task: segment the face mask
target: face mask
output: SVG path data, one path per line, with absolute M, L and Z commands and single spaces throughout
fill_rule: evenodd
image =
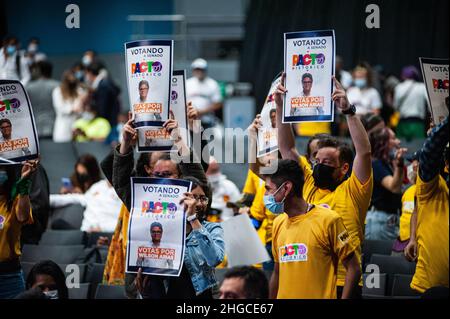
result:
M 409 181 L 411 184 L 415 184 L 417 175 L 418 174 L 414 171 L 413 166 L 412 164 L 411 164 L 407 166 L 407 177 Z
M 58 292 L 57 290 L 51 290 L 49 291 L 42 292 L 44 293 L 45 296 L 46 294 L 47 299 L 59 299 Z
M 359 78 L 354 80 L 354 85 L 359 88 L 361 89 L 362 88 L 366 87 L 367 83 L 366 79 L 361 79 Z
M 34 43 L 33 43 L 29 45 L 28 48 L 28 52 L 34 53 L 38 51 L 38 45 Z
M 87 66 L 91 64 L 92 63 L 92 59 L 91 57 L 86 55 L 87 56 L 83 56 L 82 60 L 82 64 L 85 66 Z
M 76 174 L 78 175 L 77 178 L 81 185 L 82 183 L 82 185 L 85 184 L 88 180 L 89 182 L 89 175 L 87 174 Z
M 12 45 L 8 45 L 10 46 L 7 46 L 7 51 L 8 55 L 13 55 L 16 51 L 16 47 Z
M 221 173 L 216 173 L 218 174 L 209 175 L 207 176 L 208 180 L 211 184 L 216 184 L 220 182 L 222 175 Z
M 265 206 L 268 210 L 274 214 L 280 214 L 284 212 L 284 203 L 286 196 L 285 196 L 281 202 L 276 202 L 275 198 L 275 194 L 279 191 L 284 184 L 282 184 L 275 192 L 274 194 L 264 195 L 263 197 L 263 201 Z
M 0 171 L 0 186 L 4 185 L 8 179 L 8 176 L 6 171 Z
M 92 113 L 88 112 L 83 112 L 81 116 L 84 120 L 89 121 L 93 120 L 94 119 L 94 115 Z
M 334 191 L 339 184 L 339 182 L 336 182 L 333 177 L 333 174 L 336 168 L 331 166 L 326 165 L 321 163 L 318 163 L 313 166 L 313 175 L 315 186 L 322 189 L 327 189 L 333 191 Z

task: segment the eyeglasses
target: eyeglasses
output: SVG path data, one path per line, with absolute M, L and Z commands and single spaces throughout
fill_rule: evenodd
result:
M 204 203 L 208 203 L 209 202 L 209 198 L 207 196 L 203 195 L 192 195 L 196 200 Z
M 2 129 L 2 130 L 7 128 L 11 128 L 11 125 L 7 125 L 5 126 L 1 126 L 0 129 Z
M 172 172 L 166 171 L 164 172 L 156 172 L 152 174 L 152 177 L 161 178 L 167 178 L 173 175 Z

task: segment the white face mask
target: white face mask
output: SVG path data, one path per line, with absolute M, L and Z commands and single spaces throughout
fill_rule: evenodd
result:
M 418 173 L 414 171 L 413 164 L 411 164 L 407 166 L 407 177 L 411 184 L 415 184 L 416 182 L 417 174 Z
M 91 64 L 92 63 L 92 59 L 91 56 L 86 55 L 84 56 L 83 56 L 82 60 L 82 64 L 85 66 L 87 66 Z
M 220 182 L 222 175 L 221 173 L 215 173 L 217 174 L 209 175 L 207 176 L 208 180 L 211 184 L 216 184 Z
M 58 290 L 51 290 L 49 291 L 44 291 L 43 293 L 46 295 L 47 299 L 59 299 Z
M 28 52 L 34 53 L 38 51 L 38 45 L 34 43 L 30 43 L 32 44 L 29 44 L 28 48 Z

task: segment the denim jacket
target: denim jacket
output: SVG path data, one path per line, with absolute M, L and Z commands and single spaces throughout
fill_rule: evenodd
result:
M 190 275 L 192 283 L 197 295 L 201 294 L 204 291 L 217 285 L 217 281 L 215 277 L 215 267 L 223 261 L 225 252 L 223 233 L 222 226 L 218 223 L 214 223 L 203 221 L 201 229 L 192 230 L 186 239 L 185 257 L 184 262 Z

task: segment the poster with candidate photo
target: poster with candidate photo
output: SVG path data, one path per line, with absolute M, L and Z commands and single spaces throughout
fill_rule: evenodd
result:
M 191 182 L 177 179 L 145 178 L 131 178 L 132 190 L 132 207 L 129 218 L 127 252 L 126 257 L 126 272 L 137 273 L 140 267 L 144 274 L 170 276 L 180 276 L 184 259 L 186 228 L 186 218 L 183 205 L 179 205 L 184 193 L 191 191 Z
M 161 126 L 169 117 L 169 109 L 170 105 L 172 69 L 173 57 L 173 40 L 141 40 L 125 43 L 125 47 L 127 83 L 129 96 L 130 105 L 134 118 L 136 127 L 149 126 Z
M 31 104 L 27 94 L 23 86 L 19 81 L 11 80 L 0 80 L 0 128 L 1 132 L 0 137 L 0 164 L 14 164 L 23 162 L 27 160 L 38 158 L 39 150 L 39 144 L 37 132 Z
M 170 109 L 173 114 L 174 119 L 178 121 L 181 137 L 187 147 L 190 148 L 190 138 L 187 115 L 187 107 L 186 94 L 185 83 L 186 75 L 185 70 L 175 70 L 173 73 L 171 90 L 171 100 Z
M 265 103 L 261 112 L 261 117 L 262 127 L 258 130 L 257 141 L 257 157 L 261 157 L 265 155 L 269 154 L 278 150 L 278 142 L 276 124 L 276 106 L 274 100 L 274 94 L 277 87 L 281 81 L 281 75 L 278 75 L 276 79 L 272 83 L 268 94 L 266 98 Z
M 428 96 L 428 100 L 434 124 L 437 125 L 443 121 L 449 114 L 449 60 L 447 59 L 419 58 L 422 70 L 422 72 Z
M 178 150 L 175 144 L 175 140 L 176 136 L 168 132 L 164 127 L 152 126 L 154 127 L 147 126 L 143 127 L 137 127 L 137 133 L 138 137 L 137 146 L 137 153 L 145 152 L 162 151 L 160 152 L 176 151 Z
M 332 78 L 335 68 L 335 41 L 334 30 L 294 32 L 284 34 L 284 64 L 286 75 L 286 80 L 285 85 L 287 92 L 285 95 L 283 111 L 283 123 L 310 122 L 330 122 L 334 120 L 334 104 L 331 98 L 333 90 L 333 83 Z

